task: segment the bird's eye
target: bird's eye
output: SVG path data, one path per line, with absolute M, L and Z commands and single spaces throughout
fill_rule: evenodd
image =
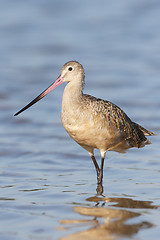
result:
M 74 69 L 71 67 L 69 67 L 68 70 L 71 71 Z

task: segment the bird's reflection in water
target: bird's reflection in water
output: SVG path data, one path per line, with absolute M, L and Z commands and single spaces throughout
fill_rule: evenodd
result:
M 66 236 L 60 239 L 63 240 L 82 240 L 80 239 L 86 240 L 93 239 L 91 240 L 117 239 L 120 237 L 131 237 L 142 229 L 145 229 L 153 227 L 153 224 L 147 221 L 142 221 L 138 223 L 132 223 L 127 224 L 126 220 L 131 220 L 134 218 L 142 215 L 139 209 L 155 209 L 159 206 L 153 206 L 151 201 L 142 201 L 134 200 L 130 198 L 111 198 L 99 196 L 94 196 L 86 199 L 87 202 L 94 203 L 94 207 L 87 207 L 77 206 L 73 207 L 74 212 L 84 216 L 84 220 L 61 220 L 60 223 L 70 229 L 76 224 L 80 224 L 82 228 L 84 223 L 84 228 L 85 230 L 87 225 L 89 229 Z M 88 216 L 88 219 L 85 218 Z M 137 209 L 137 211 L 134 210 Z

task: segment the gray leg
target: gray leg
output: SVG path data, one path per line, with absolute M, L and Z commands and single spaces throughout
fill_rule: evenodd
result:
M 100 171 L 100 170 L 97 162 L 93 154 L 91 157 L 93 162 L 96 169 L 97 175 L 97 179 Z
M 97 175 L 97 179 L 98 183 L 102 183 L 103 175 L 103 169 L 104 163 L 104 159 L 102 156 L 101 163 L 101 168 L 99 168 L 98 164 L 94 156 L 95 155 L 91 156 L 93 162 L 96 169 Z
M 102 195 L 103 193 L 103 187 L 102 183 L 103 177 L 103 171 L 104 161 L 104 157 L 102 157 L 101 162 L 101 167 L 99 171 L 99 174 L 97 174 L 97 179 L 98 183 L 97 181 L 97 187 L 96 192 L 97 190 L 97 195 Z
M 97 176 L 98 183 L 102 183 L 103 177 L 103 169 L 104 163 L 104 159 L 102 156 L 101 163 L 101 168 L 99 170 L 99 174 Z
M 102 181 L 101 183 L 97 183 L 97 189 L 96 187 L 97 195 L 102 195 L 103 193 L 103 188 Z

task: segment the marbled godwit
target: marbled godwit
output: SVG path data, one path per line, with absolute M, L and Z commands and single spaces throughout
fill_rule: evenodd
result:
M 16 116 L 34 104 L 41 99 L 51 91 L 66 81 L 68 83 L 64 90 L 62 102 L 61 116 L 62 124 L 69 135 L 82 147 L 87 150 L 93 161 L 97 172 L 97 178 L 98 184 L 102 183 L 104 159 L 107 150 L 108 151 L 125 152 L 128 148 L 135 147 L 140 148 L 151 142 L 144 136 L 154 135 L 154 133 L 147 130 L 130 119 L 119 107 L 112 103 L 83 93 L 84 79 L 84 70 L 81 64 L 76 61 L 69 61 L 62 68 L 61 73 L 57 80 L 53 83 L 37 97 L 27 105 L 14 115 Z M 101 156 L 101 166 L 99 167 L 94 155 L 94 149 L 99 149 Z

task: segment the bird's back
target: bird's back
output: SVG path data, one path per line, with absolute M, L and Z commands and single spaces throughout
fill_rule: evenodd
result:
M 89 146 L 92 149 L 97 148 L 104 151 L 110 150 L 111 151 L 125 152 L 128 148 L 135 147 L 139 148 L 144 146 L 150 143 L 144 135 L 153 135 L 153 133 L 145 129 L 139 125 L 131 121 L 131 120 L 124 112 L 124 111 L 114 104 L 108 101 L 104 100 L 85 94 L 76 95 L 75 91 L 73 92 L 72 88 L 67 85 L 63 95 L 61 116 L 62 122 L 64 127 L 70 136 L 78 143 L 85 148 L 88 149 Z
M 99 119 L 103 124 L 104 120 L 107 124 L 103 126 L 107 127 L 111 134 L 113 134 L 112 144 L 111 145 L 107 150 L 111 150 L 121 152 L 125 152 L 128 148 L 135 147 L 139 147 L 137 148 L 143 147 L 147 144 L 150 144 L 150 142 L 145 136 L 155 135 L 154 134 L 153 132 L 149 131 L 138 124 L 134 122 L 132 122 L 130 118 L 126 115 L 124 111 L 116 105 L 108 101 L 97 98 L 94 97 L 86 94 L 83 95 L 85 105 L 88 106 L 93 109 L 92 114 L 97 114 L 97 119 L 99 115 Z M 104 130 L 102 126 L 102 131 L 105 131 Z

